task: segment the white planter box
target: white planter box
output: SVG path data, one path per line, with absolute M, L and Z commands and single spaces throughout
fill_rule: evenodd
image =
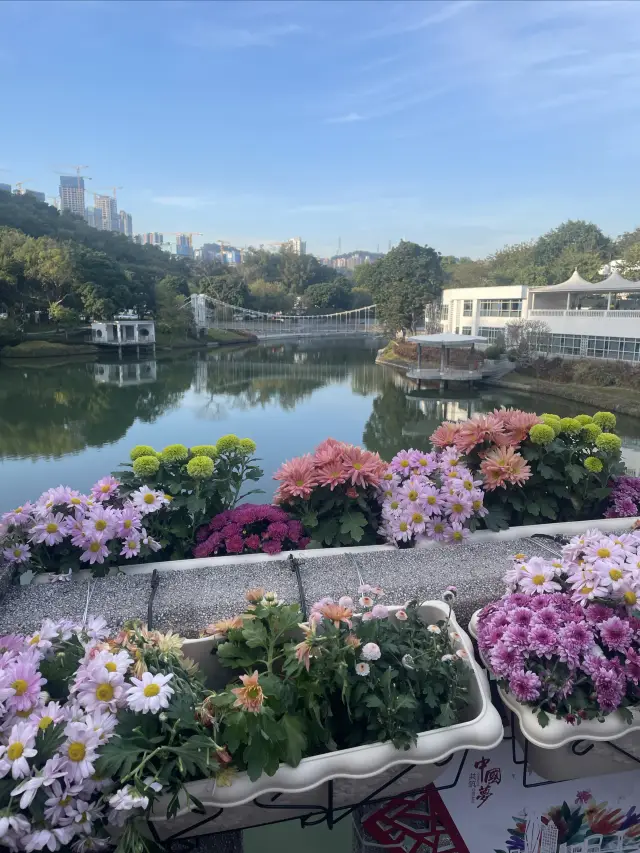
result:
M 184 831 L 183 838 L 299 816 L 314 810 L 281 809 L 270 811 L 253 804 L 257 797 L 264 803 L 272 803 L 276 793 L 275 805 L 284 806 L 315 804 L 326 807 L 333 787 L 333 807 L 356 804 L 393 777 L 407 764 L 418 765 L 383 793 L 386 797 L 429 784 L 446 768 L 434 766 L 453 753 L 468 749 L 490 749 L 501 743 L 503 732 L 500 716 L 491 703 L 487 677 L 474 660 L 472 642 L 459 626 L 452 613 L 451 629 L 460 635 L 456 646 L 467 651 L 472 674 L 467 719 L 455 725 L 419 734 L 416 745 L 407 750 L 396 750 L 390 742 L 371 744 L 306 758 L 296 767 L 281 765 L 272 778 L 264 775 L 252 783 L 246 773 L 239 773 L 230 787 L 217 788 L 211 779 L 190 783 L 189 790 L 203 803 L 208 817 L 221 809 L 225 810 L 215 821 L 198 826 L 205 816 L 190 812 L 185 805 L 170 822 L 165 817 L 168 797 L 158 801 L 152 821 L 161 839 Z M 223 673 L 211 651 L 215 641 L 206 639 L 185 641 L 184 653 L 199 662 L 208 678 L 217 681 Z M 421 616 L 427 624 L 448 618 L 448 607 L 441 601 L 428 601 L 421 605 Z
M 528 741 L 528 761 L 530 768 L 542 778 L 553 781 L 559 781 L 632 770 L 640 770 L 640 765 L 607 744 L 614 741 L 617 746 L 640 760 L 640 738 L 632 733 L 640 731 L 640 708 L 633 710 L 633 723 L 627 723 L 617 711 L 607 716 L 604 722 L 594 720 L 584 721 L 576 725 L 551 717 L 549 723 L 545 728 L 541 727 L 532 709 L 520 703 L 509 693 L 498 687 L 499 695 L 507 709 L 514 713 L 517 721 L 515 735 L 519 742 Z M 469 627 L 470 634 L 477 640 L 477 623 L 480 610 L 472 615 Z M 583 752 L 590 745 L 594 746 L 582 755 L 576 754 L 572 748 L 577 741 L 582 741 L 576 748 L 576 752 Z M 486 661 L 481 657 L 489 672 Z

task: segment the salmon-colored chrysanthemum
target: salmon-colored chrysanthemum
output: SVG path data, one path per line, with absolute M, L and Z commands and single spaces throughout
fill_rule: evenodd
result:
M 339 627 L 341 622 L 346 623 L 348 627 L 351 627 L 351 619 L 353 615 L 353 610 L 335 603 L 325 603 L 318 609 L 322 616 L 331 621 L 332 621 L 335 627 Z
M 504 424 L 504 438 L 497 439 L 495 443 L 508 444 L 516 446 L 526 439 L 532 426 L 539 423 L 542 423 L 542 419 L 535 413 L 530 413 L 515 409 L 494 409 L 494 415 Z
M 487 453 L 480 467 L 485 479 L 485 490 L 493 490 L 499 487 L 505 487 L 507 483 L 519 486 L 531 477 L 531 469 L 522 456 L 510 446 L 495 449 Z
M 500 439 L 504 436 L 504 426 L 502 421 L 494 415 L 477 415 L 459 425 L 454 441 L 456 448 L 465 453 L 469 452 L 478 445 L 485 442 L 500 443 Z
M 378 485 L 381 479 L 385 466 L 378 454 L 367 451 L 355 446 L 352 446 L 345 449 L 343 453 L 344 467 L 348 479 L 353 486 L 359 486 Z
M 282 482 L 278 491 L 281 498 L 285 500 L 289 498 L 299 497 L 305 499 L 309 497 L 313 489 L 318 483 L 313 457 L 309 454 L 286 461 L 274 475 L 274 479 Z
M 445 421 L 436 429 L 430 437 L 431 443 L 436 447 L 443 448 L 454 444 L 459 429 L 459 425 L 455 423 Z
M 342 458 L 342 453 L 347 445 L 332 438 L 328 438 L 315 448 L 314 457 L 315 466 L 322 467 L 331 464 L 336 464 L 340 462 Z
M 348 475 L 347 470 L 338 457 L 332 462 L 320 467 L 317 472 L 319 484 L 321 486 L 329 486 L 332 492 L 336 486 L 344 484 L 347 480 Z
M 215 623 L 209 625 L 204 629 L 204 633 L 207 635 L 219 638 L 225 638 L 229 630 L 242 628 L 243 624 L 242 618 L 238 616 L 232 618 L 221 620 Z
M 232 693 L 237 697 L 233 707 L 240 707 L 252 713 L 260 713 L 264 702 L 264 695 L 262 689 L 259 684 L 259 675 L 258 671 L 254 671 L 252 675 L 243 675 L 239 677 L 244 687 L 232 689 Z

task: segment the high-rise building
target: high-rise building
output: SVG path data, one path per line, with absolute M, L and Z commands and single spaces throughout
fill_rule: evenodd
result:
M 139 234 L 136 234 L 133 238 L 134 243 L 141 245 L 142 245 L 143 241 L 143 235 Z
M 120 231 L 120 219 L 118 213 L 116 199 L 109 195 L 94 195 L 94 201 L 95 207 L 101 211 L 102 215 L 102 230 L 113 231 Z
M 143 245 L 144 244 L 148 244 L 160 246 L 164 243 L 163 234 L 156 232 L 149 232 L 141 235 Z
M 176 254 L 180 256 L 189 257 L 193 257 L 193 253 L 192 238 L 190 234 L 176 234 Z
M 99 230 L 102 230 L 103 226 L 103 222 L 102 209 L 95 207 L 87 207 L 85 214 L 85 219 L 90 226 Z
M 306 241 L 302 241 L 301 237 L 294 237 L 289 240 L 284 244 L 285 248 L 286 248 L 298 255 L 302 255 L 306 254 Z
M 31 195 L 41 202 L 45 202 L 45 193 L 29 189 L 24 189 L 23 194 Z
M 11 185 L 9 184 L 4 183 L 0 183 L 0 191 L 11 192 Z
M 133 237 L 132 219 L 132 215 L 123 210 L 120 210 L 119 214 L 120 226 L 120 231 L 128 237 L 131 238 Z
M 59 193 L 62 211 L 67 210 L 75 214 L 84 218 L 85 214 L 85 200 L 84 195 L 85 191 L 84 180 L 81 176 L 60 176 L 60 182 Z

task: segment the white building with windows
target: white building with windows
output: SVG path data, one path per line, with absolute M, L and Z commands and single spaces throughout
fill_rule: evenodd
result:
M 640 362 L 640 281 L 626 280 L 615 270 L 601 282 L 591 283 L 582 278 L 576 270 L 567 281 L 552 286 L 533 288 L 515 285 L 443 290 L 441 321 L 443 331 L 485 337 L 490 343 L 503 333 L 508 322 L 517 318 L 541 320 L 549 327 L 549 336 L 544 348 L 551 354 L 567 357 L 599 358 Z
M 503 332 L 506 325 L 510 320 L 520 318 L 526 310 L 527 287 L 518 285 L 449 289 L 443 291 L 441 320 L 443 331 L 454 333 L 488 338 L 490 342 Z

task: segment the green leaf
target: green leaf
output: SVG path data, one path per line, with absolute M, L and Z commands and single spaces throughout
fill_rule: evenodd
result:
M 242 634 L 248 647 L 251 648 L 265 647 L 268 642 L 268 637 L 266 628 L 262 622 L 257 619 L 245 621 L 242 631 Z
M 527 512 L 532 516 L 540 516 L 540 506 L 534 501 L 529 501 L 526 506 Z
M 362 512 L 346 512 L 342 517 L 340 532 L 349 536 L 356 542 L 359 542 L 362 538 L 366 524 L 366 518 Z
M 305 735 L 303 722 L 301 718 L 286 715 L 282 718 L 281 722 L 286 738 L 286 762 L 295 767 L 300 763 L 307 746 L 307 739 Z
M 537 718 L 538 722 L 541 727 L 544 728 L 549 724 L 549 717 L 546 712 L 542 711 L 538 711 Z
M 316 512 L 312 510 L 308 510 L 305 514 L 301 516 L 300 520 L 303 526 L 308 529 L 314 529 L 318 524 L 318 517 Z
M 586 470 L 581 466 L 572 463 L 566 466 L 565 473 L 574 484 L 577 484 L 587 474 Z
M 552 467 L 541 462 L 537 467 L 537 472 L 545 479 L 554 479 L 556 476 L 556 471 Z
M 51 758 L 65 738 L 64 732 L 65 724 L 58 724 L 56 725 L 49 725 L 45 730 L 39 729 L 37 734 L 35 747 L 37 750 L 37 759 L 38 764 L 43 764 L 50 758 Z

